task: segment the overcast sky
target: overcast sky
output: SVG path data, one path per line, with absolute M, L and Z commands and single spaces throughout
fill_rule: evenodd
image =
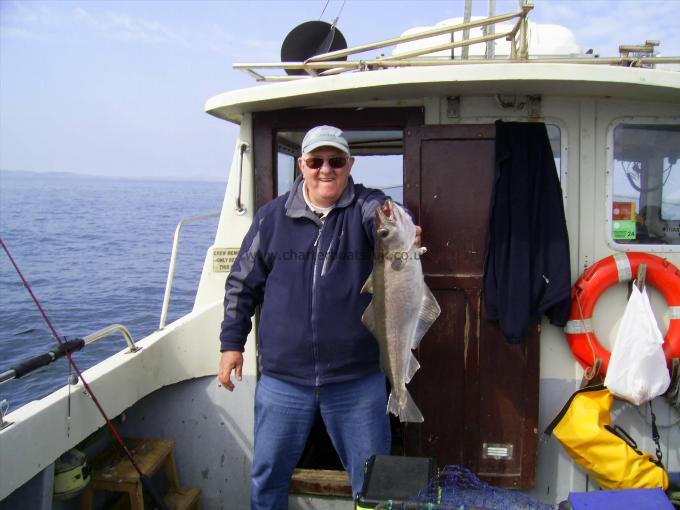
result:
M 5 170 L 62 171 L 111 176 L 223 180 L 230 163 L 237 128 L 204 113 L 204 103 L 210 96 L 256 83 L 250 77 L 231 68 L 233 62 L 279 61 L 281 43 L 290 30 L 302 22 L 319 19 L 327 0 L 289 1 L 34 1 L 0 0 L 0 168 Z M 648 39 L 661 40 L 660 54 L 680 56 L 680 33 L 677 29 L 680 0 L 612 1 L 582 0 L 533 0 L 536 6 L 529 19 L 541 23 L 557 23 L 572 29 L 583 50 L 592 48 L 602 56 L 616 56 L 619 43 L 638 44 Z M 445 19 L 463 15 L 464 0 L 420 1 L 389 1 L 347 0 L 337 25 L 351 46 L 393 37 L 413 26 L 432 25 Z M 321 19 L 331 22 L 341 8 L 342 0 L 331 0 Z M 497 0 L 497 13 L 514 12 L 519 2 Z M 487 0 L 475 0 L 473 15 L 487 15 Z

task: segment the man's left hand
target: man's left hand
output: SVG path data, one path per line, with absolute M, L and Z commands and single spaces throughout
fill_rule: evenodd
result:
M 416 231 L 415 241 L 414 243 L 417 248 L 421 248 L 421 239 L 422 229 L 420 226 L 416 225 L 415 227 Z

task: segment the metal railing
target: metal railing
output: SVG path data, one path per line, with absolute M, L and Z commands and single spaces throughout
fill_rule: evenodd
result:
M 527 14 L 534 8 L 533 4 L 528 3 L 521 6 L 521 11 L 513 13 L 499 15 L 451 26 L 440 27 L 412 34 L 326 53 L 311 57 L 304 62 L 256 63 L 234 63 L 233 68 L 241 70 L 252 76 L 259 81 L 285 81 L 337 74 L 351 70 L 369 70 L 374 68 L 397 67 L 404 66 L 408 58 L 453 48 L 467 48 L 474 44 L 505 38 L 510 42 L 511 50 L 510 59 L 528 60 L 527 27 Z M 496 34 L 491 31 L 482 37 L 470 39 L 465 37 L 460 41 L 423 48 L 397 55 L 376 58 L 372 60 L 346 61 L 338 59 L 372 50 L 380 49 L 402 43 L 424 39 L 435 36 L 448 34 L 452 36 L 456 32 L 469 32 L 470 28 L 489 27 L 516 18 L 515 25 L 510 31 Z M 305 70 L 309 75 L 277 76 L 264 76 L 253 69 L 266 69 Z
M 619 57 L 596 58 L 588 54 L 580 57 L 567 56 L 563 58 L 529 58 L 528 41 L 528 14 L 535 6 L 530 3 L 524 3 L 519 12 L 497 15 L 456 25 L 440 27 L 420 32 L 313 56 L 303 62 L 247 63 L 235 63 L 232 67 L 248 74 L 258 81 L 288 81 L 340 74 L 349 71 L 366 71 L 389 68 L 408 67 L 423 67 L 459 64 L 538 63 L 590 64 L 634 66 L 674 63 L 680 63 L 680 57 L 659 57 L 653 56 L 654 47 L 658 45 L 658 41 L 648 41 L 642 46 L 621 46 Z M 337 60 L 371 50 L 376 50 L 402 43 L 448 34 L 453 38 L 453 33 L 462 32 L 468 35 L 471 28 L 483 28 L 485 35 L 473 38 L 463 35 L 462 40 L 417 49 L 395 55 L 359 60 Z M 507 59 L 493 59 L 494 52 L 487 51 L 487 58 L 469 59 L 438 58 L 427 55 L 449 49 L 461 48 L 465 50 L 475 44 L 486 43 L 488 48 L 493 46 L 493 41 L 504 38 L 510 42 L 510 51 Z M 254 70 L 266 70 L 276 69 L 305 71 L 307 75 L 266 75 Z M 511 29 L 496 34 L 496 24 L 510 20 L 517 20 Z
M 177 226 L 175 231 L 171 256 L 166 284 L 165 291 L 158 329 L 162 330 L 166 324 L 170 300 L 175 271 L 177 257 L 179 246 L 179 240 L 181 232 L 184 226 L 189 224 L 220 216 L 220 211 L 203 215 L 186 218 L 180 221 Z
M 120 333 L 124 338 L 129 348 L 129 353 L 137 352 L 140 348 L 136 346 L 131 334 L 127 328 L 120 324 L 113 324 L 88 335 L 83 338 L 85 345 L 87 345 L 115 333 Z
M 66 355 L 69 355 L 98 340 L 116 333 L 121 333 L 125 340 L 129 348 L 128 353 L 133 353 L 141 350 L 135 344 L 131 334 L 125 326 L 118 324 L 114 324 L 97 331 L 81 339 L 66 340 L 46 352 L 21 361 L 14 367 L 0 373 L 0 385 L 29 374 L 33 371 L 48 365 Z

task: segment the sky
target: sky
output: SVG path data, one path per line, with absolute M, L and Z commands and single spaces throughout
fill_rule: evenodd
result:
M 226 91 L 256 85 L 253 79 L 230 66 L 236 62 L 279 62 L 280 46 L 288 32 L 303 22 L 320 19 L 330 22 L 340 13 L 338 26 L 351 46 L 394 37 L 411 27 L 432 25 L 444 19 L 463 16 L 464 0 L 421 1 L 379 0 L 343 0 L 197 1 L 30 1 L 0 0 L 0 170 L 65 172 L 118 177 L 223 181 L 229 168 L 238 127 L 204 113 L 206 99 Z M 540 23 L 558 23 L 572 30 L 583 51 L 592 47 L 601 56 L 618 56 L 618 44 L 639 44 L 648 39 L 661 40 L 660 54 L 680 57 L 680 31 L 676 30 L 680 0 L 535 0 L 530 20 Z M 516 12 L 518 1 L 496 0 L 496 13 Z M 473 1 L 473 15 L 487 15 L 489 6 L 486 0 Z

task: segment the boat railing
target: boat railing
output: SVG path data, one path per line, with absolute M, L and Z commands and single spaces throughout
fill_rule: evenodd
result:
M 334 75 L 350 71 L 366 71 L 390 68 L 444 66 L 465 64 L 532 63 L 551 63 L 617 65 L 631 67 L 650 66 L 656 64 L 680 63 L 680 57 L 657 57 L 653 52 L 659 41 L 647 41 L 643 46 L 621 46 L 620 56 L 602 58 L 592 55 L 539 58 L 530 58 L 528 47 L 528 15 L 535 5 L 525 2 L 518 12 L 497 15 L 453 25 L 443 26 L 376 42 L 312 56 L 303 62 L 245 63 L 234 63 L 232 67 L 248 74 L 258 81 L 287 81 Z M 360 53 L 446 34 L 451 34 L 451 42 L 419 48 L 394 55 L 358 60 L 340 60 Z M 466 50 L 473 45 L 486 42 L 488 50 L 493 48 L 494 41 L 504 38 L 511 43 L 508 58 L 494 58 L 494 51 L 487 51 L 485 58 L 470 59 Z M 442 58 L 432 57 L 432 53 L 461 47 L 463 58 L 455 59 L 451 56 Z M 303 71 L 308 74 L 278 75 L 268 75 L 255 70 L 266 70 Z M 496 24 L 516 20 L 512 28 L 496 33 Z M 469 39 L 469 29 L 482 27 L 484 35 Z M 463 32 L 462 40 L 454 41 L 455 32 Z
M 80 350 L 85 346 L 116 333 L 120 333 L 124 338 L 129 348 L 128 353 L 134 353 L 140 350 L 136 345 L 129 330 L 124 326 L 120 324 L 113 324 L 88 335 L 86 337 L 70 340 L 64 339 L 57 345 L 46 352 L 21 361 L 12 368 L 0 373 L 0 384 L 22 377 L 59 359 Z M 6 405 L 4 400 L 0 407 Z M 0 425 L 2 420 L 0 416 Z M 4 414 L 3 410 L 0 415 Z
M 181 233 L 184 226 L 190 224 L 220 216 L 220 211 L 203 215 L 195 216 L 183 219 L 177 225 L 174 235 L 172 251 L 169 266 L 159 325 L 159 330 L 163 330 L 166 324 L 176 265 L 179 248 L 179 242 Z
M 467 48 L 471 45 L 506 38 L 510 43 L 510 58 L 524 60 L 528 59 L 527 24 L 527 16 L 534 6 L 530 2 L 522 5 L 519 12 L 498 15 L 454 25 L 444 26 L 381 41 L 325 53 L 311 57 L 304 62 L 254 63 L 234 63 L 233 68 L 241 70 L 252 76 L 258 81 L 283 81 L 337 74 L 352 70 L 367 70 L 375 68 L 396 67 L 407 65 L 422 65 L 430 60 L 417 60 L 418 64 L 407 59 L 449 49 Z M 402 43 L 425 39 L 446 34 L 451 35 L 451 42 L 422 48 L 396 55 L 384 56 L 371 60 L 345 61 L 340 59 L 368 51 L 387 47 Z M 253 69 L 304 70 L 308 75 L 274 76 L 264 76 Z M 463 32 L 468 35 L 470 28 L 485 27 L 486 35 L 474 38 L 463 37 L 463 40 L 453 41 L 455 32 Z M 514 26 L 508 31 L 496 33 L 488 28 L 513 19 L 516 19 Z
M 120 333 L 124 338 L 129 348 L 128 354 L 136 352 L 141 348 L 137 347 L 129 330 L 124 326 L 120 324 L 113 324 L 88 335 L 83 338 L 85 345 L 89 344 L 116 333 Z

